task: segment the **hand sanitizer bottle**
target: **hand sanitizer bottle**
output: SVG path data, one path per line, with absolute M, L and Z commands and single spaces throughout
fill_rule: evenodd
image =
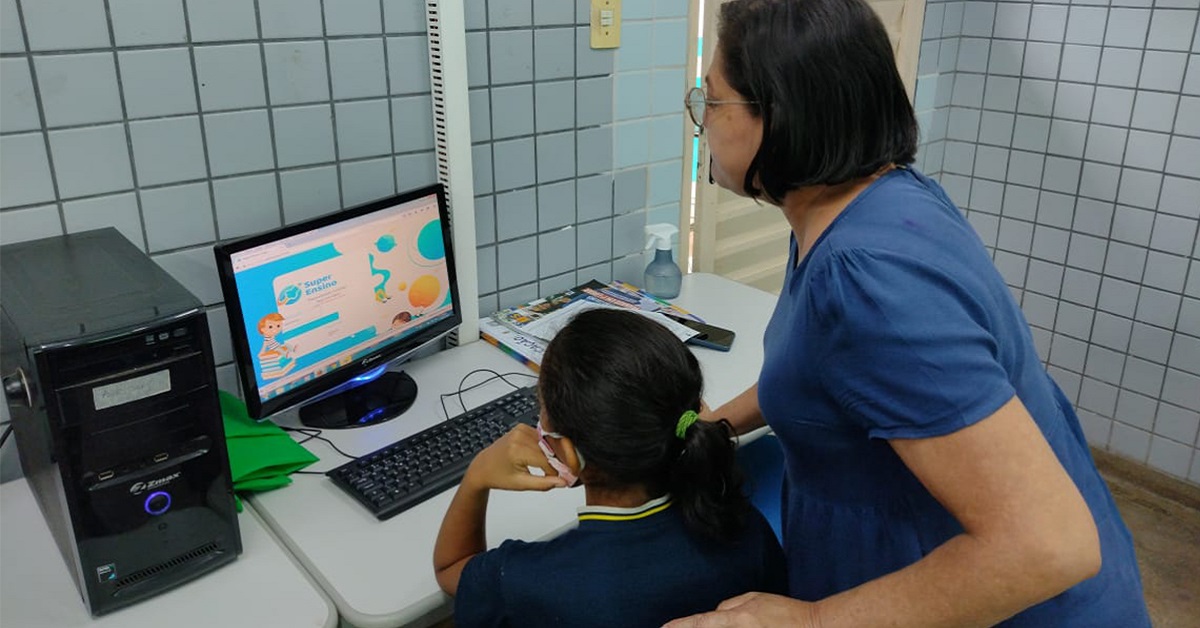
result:
M 644 287 L 649 293 L 661 298 L 676 298 L 680 293 L 682 274 L 680 269 L 673 259 L 671 249 L 671 238 L 679 231 L 675 226 L 665 223 L 657 223 L 644 227 L 648 237 L 646 248 L 655 248 L 655 257 L 645 269 L 644 278 Z

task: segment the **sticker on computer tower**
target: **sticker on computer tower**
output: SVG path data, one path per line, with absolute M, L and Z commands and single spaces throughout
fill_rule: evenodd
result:
M 102 584 L 106 582 L 116 580 L 117 574 L 115 563 L 108 563 L 110 564 L 103 565 L 96 568 L 97 580 Z

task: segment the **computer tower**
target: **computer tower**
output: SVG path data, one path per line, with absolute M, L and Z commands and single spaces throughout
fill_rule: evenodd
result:
M 0 246 L 0 368 L 22 468 L 87 608 L 96 616 L 150 597 L 233 561 L 241 549 L 206 315 L 200 301 L 113 228 Z

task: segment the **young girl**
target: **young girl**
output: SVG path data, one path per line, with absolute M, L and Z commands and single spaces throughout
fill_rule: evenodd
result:
M 696 421 L 701 404 L 702 376 L 697 360 L 681 342 L 659 324 L 632 312 L 594 310 L 581 313 L 558 333 L 545 352 L 539 379 L 540 421 L 538 428 L 520 425 L 479 454 L 469 467 L 446 515 L 435 547 L 434 564 L 440 587 L 455 598 L 455 626 L 653 626 L 716 605 L 731 596 L 751 590 L 784 591 L 786 584 L 781 548 L 767 523 L 741 493 L 730 426 L 725 422 Z M 586 506 L 579 508 L 578 527 L 553 540 L 533 543 L 509 540 L 489 552 L 484 535 L 487 498 L 490 489 L 547 490 L 577 483 L 585 486 Z M 544 478 L 530 473 L 529 466 L 543 469 Z

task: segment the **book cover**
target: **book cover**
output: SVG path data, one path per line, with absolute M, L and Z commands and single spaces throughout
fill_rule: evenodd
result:
M 480 335 L 482 339 L 495 346 L 519 361 L 535 372 L 539 372 L 540 364 L 546 348 L 546 343 L 539 339 L 516 331 L 500 323 L 492 318 L 482 318 L 479 323 Z

